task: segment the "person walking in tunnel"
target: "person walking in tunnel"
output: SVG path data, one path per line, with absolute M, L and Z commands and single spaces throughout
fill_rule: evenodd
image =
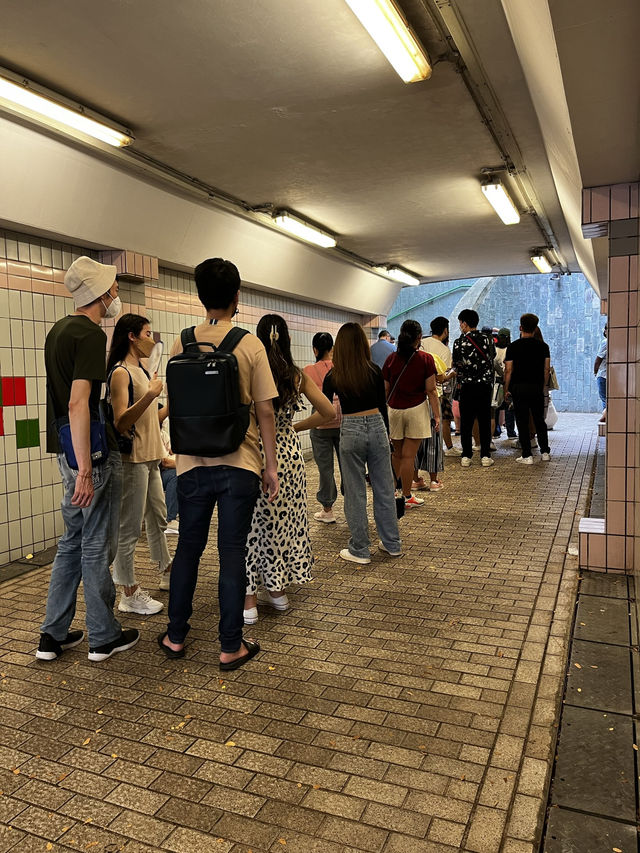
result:
M 115 326 L 107 366 L 108 376 L 107 383 L 116 429 L 128 440 L 126 451 L 122 447 L 123 479 L 122 508 L 117 555 L 113 567 L 114 582 L 123 588 L 118 607 L 119 611 L 150 615 L 160 612 L 163 603 L 152 598 L 136 581 L 134 564 L 135 550 L 141 531 L 143 519 L 151 558 L 161 574 L 160 589 L 168 589 L 171 560 L 166 540 L 167 510 L 159 465 L 165 454 L 160 425 L 166 414 L 166 406 L 159 410 L 156 402 L 163 389 L 163 382 L 155 375 L 151 377 L 140 361 L 149 357 L 155 344 L 148 319 L 140 314 L 123 314 Z
M 455 379 L 455 371 L 452 366 L 452 354 L 448 345 L 449 341 L 449 319 L 443 316 L 438 316 L 430 322 L 431 336 L 422 338 L 422 349 L 434 356 L 439 356 L 446 368 L 445 372 L 437 377 L 441 411 L 441 425 L 442 441 L 445 448 L 444 455 L 450 457 L 461 457 L 462 451 L 453 444 L 451 432 L 451 422 L 454 418 L 452 404 L 452 384 Z
M 373 495 L 374 518 L 380 540 L 379 549 L 393 557 L 402 556 L 394 493 L 394 478 L 391 464 L 388 417 L 384 382 L 381 371 L 370 359 L 370 348 L 364 331 L 359 324 L 350 322 L 343 325 L 336 336 L 332 368 L 323 382 L 323 392 L 330 401 L 338 394 L 343 415 L 340 434 L 345 514 L 351 535 L 348 546 L 340 551 L 340 558 L 360 564 L 371 563 L 371 546 L 368 527 L 366 470 L 368 469 Z
M 495 349 L 492 342 L 481 332 L 477 329 L 479 317 L 474 309 L 463 309 L 458 316 L 461 334 L 454 343 L 452 361 L 457 373 L 459 388 L 460 423 L 462 448 L 461 467 L 470 467 L 472 458 L 472 433 L 474 421 L 478 421 L 480 443 L 481 463 L 484 468 L 494 464 L 491 454 L 491 404 L 494 376 L 493 364 L 495 356 Z
M 291 353 L 291 341 L 286 321 L 277 314 L 266 314 L 258 323 L 256 334 L 264 346 L 278 394 L 274 401 L 279 492 L 275 501 L 270 502 L 264 493 L 258 496 L 247 541 L 246 573 L 247 577 L 246 595 L 243 614 L 245 624 L 254 624 L 258 619 L 258 602 L 282 612 L 290 607 L 285 589 L 292 583 L 302 584 L 309 583 L 314 559 L 309 532 L 306 470 L 298 432 L 321 425 L 335 417 L 335 410 L 312 379 L 295 365 Z M 316 410 L 309 417 L 293 423 L 294 414 L 302 409 L 303 395 Z
M 311 429 L 310 433 L 313 455 L 319 472 L 319 487 L 316 496 L 323 509 L 313 515 L 315 519 L 324 523 L 336 523 L 333 507 L 338 494 L 334 473 L 334 454 L 340 469 L 339 437 L 340 433 L 341 413 L 338 398 L 334 398 L 335 417 L 327 423 Z M 325 377 L 332 367 L 333 338 L 329 332 L 318 332 L 313 336 L 312 345 L 317 362 L 304 367 L 303 371 L 321 390 Z
M 599 348 L 594 364 L 594 374 L 596 378 L 597 387 L 600 400 L 602 406 L 603 414 L 601 418 L 601 422 L 606 421 L 607 392 L 607 363 L 608 341 L 608 323 L 605 323 L 603 331 L 604 339 Z
M 550 369 L 550 353 L 548 345 L 534 336 L 540 319 L 534 314 L 525 312 L 520 319 L 520 327 L 521 337 L 508 346 L 505 358 L 505 377 L 504 381 L 505 399 L 512 399 L 522 453 L 515 461 L 522 464 L 533 465 L 531 449 L 530 414 L 533 420 L 543 461 L 550 461 L 550 451 L 547 428 L 544 416 L 544 390 L 548 384 Z
M 63 485 L 62 514 L 66 529 L 59 541 L 50 579 L 46 611 L 36 657 L 49 662 L 83 641 L 83 630 L 70 630 L 76 607 L 77 590 L 82 579 L 86 610 L 86 623 L 89 636 L 89 661 L 102 661 L 135 645 L 140 637 L 137 629 L 123 629 L 113 614 L 116 590 L 108 567 L 116 552 L 122 483 L 122 467 L 115 436 L 107 427 L 108 457 L 97 465 L 98 449 L 93 445 L 91 424 L 99 421 L 99 402 L 101 386 L 106 379 L 106 335 L 100 327 L 104 317 L 115 317 L 121 310 L 115 266 L 104 265 L 84 256 L 72 263 L 65 276 L 65 286 L 74 298 L 75 312 L 58 321 L 48 333 L 45 344 L 45 367 L 47 379 L 47 451 L 56 454 Z

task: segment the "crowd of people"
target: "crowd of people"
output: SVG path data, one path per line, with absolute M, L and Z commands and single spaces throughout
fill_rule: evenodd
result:
M 62 512 L 65 525 L 52 570 L 46 610 L 36 657 L 48 661 L 84 641 L 84 631 L 72 629 L 78 586 L 83 580 L 90 661 L 101 661 L 138 643 L 139 629 L 123 628 L 114 614 L 115 584 L 121 588 L 119 612 L 155 615 L 164 607 L 137 582 L 133 556 L 144 523 L 151 559 L 159 571 L 159 589 L 169 591 L 167 628 L 156 637 L 160 650 L 171 659 L 184 657 L 200 561 L 207 544 L 214 508 L 218 510 L 220 670 L 235 670 L 260 652 L 259 643 L 244 636 L 244 626 L 257 623 L 259 605 L 285 612 L 289 607 L 288 586 L 310 582 L 314 559 L 309 532 L 306 470 L 298 433 L 308 430 L 319 475 L 317 522 L 334 524 L 339 472 L 349 539 L 338 555 L 346 561 L 368 565 L 372 554 L 367 505 L 370 487 L 379 552 L 395 558 L 403 555 L 398 519 L 425 504 L 419 491 L 441 491 L 445 457 L 459 457 L 463 468 L 470 467 L 476 446 L 482 467 L 491 467 L 494 434 L 503 419 L 510 439 L 517 424 L 521 463 L 532 464 L 532 445 L 537 441 L 544 462 L 551 458 L 544 412 L 551 371 L 549 349 L 540 336 L 536 315 L 523 314 L 519 338 L 511 342 L 509 329 L 478 331 L 479 315 L 470 308 L 459 313 L 460 335 L 449 350 L 449 321 L 436 316 L 427 337 L 416 320 L 404 321 L 395 346 L 385 329 L 372 347 L 359 323 L 344 323 L 335 337 L 321 330 L 312 339 L 315 362 L 300 369 L 292 359 L 290 333 L 282 316 L 265 314 L 253 334 L 240 335 L 234 348 L 240 401 L 248 411 L 248 426 L 237 446 L 220 456 L 173 453 L 166 426 L 172 412 L 172 396 L 161 406 L 162 381 L 146 370 L 154 341 L 149 319 L 139 314 L 123 314 L 115 325 L 108 358 L 102 320 L 121 313 L 115 268 L 82 256 L 70 266 L 64 281 L 75 302 L 75 313 L 55 323 L 46 340 L 48 451 L 56 453 L 64 489 Z M 195 268 L 195 282 L 206 316 L 191 332 L 194 350 L 220 347 L 232 329 L 240 295 L 240 276 L 234 263 L 213 257 Z M 170 356 L 183 358 L 185 337 L 174 342 Z M 166 540 L 171 534 L 178 536 L 173 561 Z M 458 449 L 453 442 L 452 419 L 462 442 Z M 106 408 L 99 401 L 103 382 L 107 388 Z M 306 417 L 295 419 L 307 403 L 311 411 Z

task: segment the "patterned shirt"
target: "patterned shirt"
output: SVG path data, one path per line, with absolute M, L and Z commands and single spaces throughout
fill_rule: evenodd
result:
M 454 342 L 452 361 L 457 371 L 458 380 L 462 385 L 469 384 L 484 384 L 493 385 L 494 377 L 493 363 L 495 356 L 495 348 L 484 333 L 474 330 L 462 335 Z

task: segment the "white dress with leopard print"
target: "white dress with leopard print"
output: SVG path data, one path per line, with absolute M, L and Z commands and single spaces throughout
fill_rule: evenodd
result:
M 255 594 L 258 585 L 272 591 L 284 590 L 292 583 L 301 584 L 309 582 L 314 561 L 310 538 L 307 511 L 307 487 L 305 466 L 299 437 L 292 425 L 294 413 L 302 409 L 300 398 L 275 412 L 277 470 L 279 481 L 279 494 L 271 505 L 261 489 L 254 511 L 251 528 L 247 542 L 246 572 L 247 578 L 246 594 Z

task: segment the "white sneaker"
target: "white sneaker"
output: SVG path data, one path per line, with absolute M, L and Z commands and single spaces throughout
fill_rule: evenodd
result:
M 363 558 L 352 555 L 348 548 L 344 548 L 339 552 L 339 556 L 343 559 L 349 561 L 360 564 L 369 564 L 372 560 L 369 558 Z
M 526 465 L 532 465 L 534 464 L 532 456 L 526 457 L 519 456 L 515 461 L 518 463 Z
M 550 453 L 548 452 L 546 452 L 541 454 L 541 460 L 547 462 L 545 461 L 550 461 Z
M 118 611 L 136 613 L 143 615 L 151 615 L 160 612 L 164 606 L 162 602 L 155 600 L 144 590 L 139 586 L 129 597 L 122 593 L 118 607 Z
M 458 457 L 462 456 L 462 450 L 455 446 L 450 447 L 452 448 L 447 448 L 444 452 L 444 456 L 449 457 Z
M 163 571 L 161 575 L 160 574 L 159 586 L 158 588 L 162 591 L 170 591 L 170 584 L 171 570 L 168 571 Z
M 167 523 L 167 527 L 165 530 L 165 535 L 179 535 L 179 520 L 175 519 Z
M 481 458 L 481 463 L 482 467 L 489 467 L 495 464 L 494 460 L 489 456 L 485 456 Z
M 490 444 L 490 450 L 492 451 L 496 451 L 497 449 L 495 443 L 492 441 Z
M 472 451 L 475 452 L 480 450 L 480 446 L 474 442 L 472 446 Z
M 285 593 L 283 593 L 277 597 L 273 597 L 267 590 L 259 589 L 257 592 L 257 599 L 259 603 L 268 605 L 273 607 L 274 609 L 282 611 L 289 609 L 290 606 L 289 601 Z
M 461 466 L 467 468 L 471 466 L 471 458 L 463 456 L 461 458 Z
M 252 625 L 258 623 L 258 612 L 257 607 L 247 609 L 243 609 L 243 619 L 245 625 Z
M 395 552 L 391 551 L 385 547 L 381 540 L 378 545 L 378 549 L 383 552 L 393 557 L 400 557 L 404 555 L 402 551 Z
M 534 448 L 538 448 L 538 443 L 536 438 L 535 437 L 531 439 L 531 447 Z
M 424 499 L 418 497 L 412 494 L 408 497 L 405 497 L 405 508 L 410 508 L 420 506 L 424 504 Z
M 314 518 L 319 521 L 326 523 L 335 523 L 336 519 L 332 509 L 327 510 L 322 510 L 314 514 Z

